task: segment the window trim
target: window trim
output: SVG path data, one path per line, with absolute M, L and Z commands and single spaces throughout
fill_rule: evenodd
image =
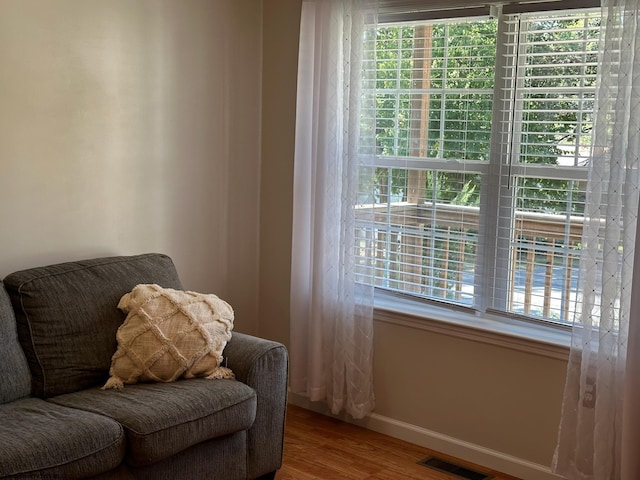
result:
M 424 302 L 417 299 L 401 297 L 382 289 L 376 289 L 374 297 L 374 320 L 376 321 L 482 343 L 564 361 L 568 360 L 572 334 L 569 328 L 512 318 L 507 319 L 490 313 L 474 313 Z

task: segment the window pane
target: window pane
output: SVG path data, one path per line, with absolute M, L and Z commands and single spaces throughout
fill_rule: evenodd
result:
M 430 24 L 384 27 L 376 30 L 376 137 L 379 155 L 401 156 L 488 161 L 495 62 L 497 24 L 495 20 L 471 21 L 448 24 Z
M 514 195 L 515 210 L 510 247 L 511 258 L 509 302 L 508 311 L 563 322 L 571 321 L 576 311 L 576 298 L 579 267 L 579 253 L 581 244 L 586 183 L 578 181 L 554 180 L 518 176 L 515 180 Z
M 375 174 L 375 205 L 361 205 L 359 209 L 360 219 L 373 211 L 374 219 L 373 226 L 362 221 L 359 228 L 373 230 L 373 245 L 362 243 L 358 245 L 363 267 L 368 266 L 376 277 L 372 280 L 377 286 L 392 290 L 410 293 L 427 298 L 440 299 L 471 306 L 474 292 L 474 272 L 477 250 L 479 175 L 431 170 L 377 168 Z M 411 189 L 421 202 L 409 202 L 407 194 Z M 358 238 L 368 238 L 363 234 Z
M 594 106 L 598 43 L 600 33 L 598 12 L 524 17 L 521 25 L 522 33 L 519 38 L 520 48 L 518 55 L 518 95 L 520 106 L 521 125 L 520 154 L 517 160 L 522 163 L 559 164 L 566 166 L 583 166 L 588 162 Z

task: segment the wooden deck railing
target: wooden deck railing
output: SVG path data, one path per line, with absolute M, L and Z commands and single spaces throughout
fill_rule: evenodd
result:
M 376 285 L 438 299 L 445 299 L 463 304 L 471 302 L 477 251 L 479 208 L 446 204 L 419 204 L 404 202 L 396 202 L 391 204 L 367 205 L 359 207 L 357 216 L 363 225 L 374 223 L 372 241 L 360 245 L 363 262 L 374 269 Z M 523 212 L 517 212 L 510 242 L 510 254 L 508 289 L 508 311 L 566 320 L 570 313 L 570 304 L 575 298 L 572 293 L 583 228 L 583 217 Z

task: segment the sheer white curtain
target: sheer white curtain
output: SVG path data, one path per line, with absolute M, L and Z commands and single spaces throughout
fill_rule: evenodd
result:
M 558 441 L 554 462 L 554 470 L 571 480 L 640 480 L 637 460 L 640 456 L 638 440 L 640 436 L 640 324 L 640 270 L 633 266 L 637 242 L 638 191 L 640 160 L 640 30 L 638 26 L 638 8 L 640 0 L 602 0 L 603 34 L 601 41 L 594 129 L 594 145 L 587 198 L 587 222 L 583 236 L 584 250 L 581 260 L 583 305 L 581 320 L 573 328 L 572 340 Z
M 313 401 L 325 400 L 335 415 L 343 410 L 359 419 L 374 408 L 372 377 L 373 341 L 373 287 L 356 282 L 357 266 L 354 255 L 356 229 L 354 208 L 357 202 L 358 173 L 367 156 L 357 154 L 361 127 L 360 108 L 362 103 L 363 43 L 366 22 L 372 22 L 372 2 L 364 0 L 303 0 L 300 39 L 294 181 L 294 209 L 292 251 L 291 322 L 291 351 L 290 387 L 292 392 L 305 394 Z

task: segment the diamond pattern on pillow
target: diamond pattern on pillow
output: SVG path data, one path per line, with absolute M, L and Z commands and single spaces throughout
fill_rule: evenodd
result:
M 163 288 L 155 284 L 140 284 L 121 298 L 117 307 L 128 315 L 117 331 L 118 348 L 112 358 L 110 377 L 102 389 L 123 388 L 125 384 L 133 384 L 139 382 L 171 382 L 181 378 L 205 377 L 211 379 L 234 378 L 233 371 L 221 366 L 223 350 L 230 339 L 233 327 L 234 313 L 230 305 L 215 295 Z

